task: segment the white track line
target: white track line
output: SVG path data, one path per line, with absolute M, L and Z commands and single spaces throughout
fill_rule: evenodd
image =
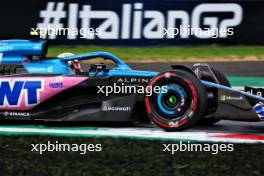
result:
M 56 135 L 70 136 L 71 135 L 78 136 L 78 135 L 82 136 L 93 137 L 124 137 L 129 138 L 133 137 L 134 138 L 151 139 L 170 140 L 177 141 L 182 140 L 186 141 L 187 140 L 200 142 L 204 141 L 205 142 L 215 142 L 238 143 L 264 143 L 264 140 L 230 138 L 220 137 L 215 136 L 222 135 L 228 135 L 225 133 L 218 133 L 196 132 L 165 132 L 159 129 L 137 128 L 119 128 L 115 129 L 111 128 L 101 128 L 93 129 L 95 128 L 71 129 L 61 129 L 57 128 L 57 129 L 51 128 L 53 129 L 45 128 L 29 128 L 25 127 L 21 128 L 9 127 L 0 127 L 0 133 L 28 134 Z

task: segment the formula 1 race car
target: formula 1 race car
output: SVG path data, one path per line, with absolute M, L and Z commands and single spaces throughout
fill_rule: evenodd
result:
M 76 55 L 69 53 L 65 53 L 53 58 L 46 58 L 47 44 L 44 40 L 6 40 L 0 42 L 0 118 L 7 120 L 18 120 L 54 122 L 133 122 L 137 124 L 141 122 L 153 123 L 168 131 L 183 130 L 199 123 L 212 124 L 221 119 L 251 121 L 261 121 L 264 117 L 264 98 L 231 88 L 229 82 L 222 73 L 206 64 L 195 64 L 192 69 L 181 65 L 173 65 L 172 70 L 160 73 L 156 72 L 134 70 L 114 55 L 104 52 L 95 52 Z M 113 65 L 108 66 L 104 63 L 90 63 L 90 59 L 100 58 L 111 61 Z M 82 68 L 81 61 L 85 61 L 88 66 L 86 70 Z

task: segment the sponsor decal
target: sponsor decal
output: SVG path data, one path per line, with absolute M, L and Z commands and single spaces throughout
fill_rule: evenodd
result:
M 53 67 L 51 66 L 50 65 L 47 69 L 47 72 L 52 72 L 53 71 Z
M 149 83 L 151 80 L 151 78 L 118 78 L 117 83 Z
M 236 100 L 239 101 L 239 100 L 243 100 L 243 97 L 241 96 L 234 97 L 234 96 L 221 95 L 220 98 L 221 101 Z
M 117 107 L 103 106 L 102 111 L 131 111 L 131 107 Z
M 0 42 L 0 50 L 11 50 L 12 48 L 13 47 L 9 46 L 7 42 Z M 2 52 L 1 54 L 3 54 Z
M 53 72 L 54 69 L 53 66 L 48 66 L 50 67 L 30 67 L 28 68 L 29 72 L 42 72 L 46 73 L 46 72 L 50 73 Z
M 0 107 L 18 107 L 21 105 L 22 101 L 25 101 L 25 105 L 28 107 L 38 104 L 40 100 L 40 93 L 43 89 L 43 81 L 39 80 L 28 80 L 16 79 L 14 80 L 4 80 L 0 81 Z
M 10 46 L 6 45 L 3 46 L 0 46 L 0 50 L 4 51 L 3 50 L 5 51 L 14 49 Z
M 83 81 L 89 79 L 86 77 L 78 77 L 56 76 L 47 76 L 49 77 L 42 76 L 37 77 L 21 77 L 9 78 L 3 77 L 0 81 L 0 110 L 29 110 L 33 108 L 37 105 L 43 102 L 64 90 L 76 85 Z
M 52 88 L 56 89 L 57 88 L 63 88 L 64 87 L 63 82 L 56 82 L 54 83 L 49 83 L 49 87 Z
M 29 72 L 46 72 L 46 68 L 42 67 L 30 67 L 28 68 Z
M 11 117 L 9 116 L 16 117 L 29 117 L 30 115 L 30 113 L 28 112 L 12 112 L 4 111 L 6 112 L 2 113 L 5 117 Z

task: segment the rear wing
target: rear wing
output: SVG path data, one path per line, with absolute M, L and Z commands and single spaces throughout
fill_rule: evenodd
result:
M 26 58 L 30 58 L 33 56 L 38 56 L 45 57 L 47 53 L 47 42 L 43 40 L 1 40 L 0 43 L 0 63 L 21 63 Z

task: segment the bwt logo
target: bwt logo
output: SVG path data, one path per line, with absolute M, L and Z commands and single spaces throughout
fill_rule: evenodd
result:
M 8 80 L 4 80 L 0 81 L 0 107 L 20 107 L 23 99 L 27 107 L 38 104 L 40 100 L 40 93 L 43 89 L 43 81 L 37 80 L 16 80 L 12 81 Z

